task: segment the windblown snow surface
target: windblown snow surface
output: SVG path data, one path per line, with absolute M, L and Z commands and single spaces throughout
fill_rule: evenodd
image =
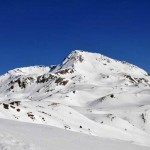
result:
M 0 77 L 0 150 L 20 150 L 24 149 L 31 150 L 35 149 L 54 150 L 65 149 L 63 150 L 90 149 L 117 150 L 121 149 L 136 150 L 145 150 L 150 149 L 150 76 L 143 70 L 126 62 L 118 61 L 99 54 L 76 50 L 75 50 L 65 58 L 61 64 L 56 66 L 37 66 L 14 69 L 5 74 Z

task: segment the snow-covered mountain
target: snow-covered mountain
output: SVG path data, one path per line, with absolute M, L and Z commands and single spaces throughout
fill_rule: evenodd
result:
M 117 139 L 134 143 L 140 145 L 150 147 L 150 76 L 142 69 L 128 63 L 115 60 L 107 57 L 100 54 L 87 52 L 78 50 L 75 50 L 66 57 L 62 63 L 56 66 L 37 66 L 14 69 L 5 74 L 0 77 L 0 118 L 15 120 L 26 122 L 48 125 L 58 127 L 63 129 L 87 134 L 109 139 Z

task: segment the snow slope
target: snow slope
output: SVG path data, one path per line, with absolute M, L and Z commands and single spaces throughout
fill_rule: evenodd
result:
M 120 149 L 124 150 L 128 149 L 129 150 L 149 150 L 149 148 L 148 147 L 144 147 L 132 144 L 132 142 L 119 141 L 117 140 L 101 138 L 72 132 L 68 131 L 49 126 L 40 125 L 36 125 L 27 123 L 23 123 L 19 122 L 0 119 L 1 124 L 0 128 L 1 134 L 0 132 L 0 137 L 2 137 L 2 134 L 5 134 L 4 138 L 0 138 L 0 150 L 51 150 L 79 150 L 77 149 L 86 150 L 92 150 L 90 149 L 98 150 L 102 150 L 100 149 L 107 150 L 120 150 Z M 20 139 L 20 141 L 19 141 L 15 139 L 16 137 Z
M 126 62 L 118 61 L 96 53 L 92 53 L 78 50 L 75 50 L 66 57 L 62 63 L 56 66 L 37 66 L 14 69 L 5 74 L 0 77 L 0 118 L 15 120 L 58 127 L 63 129 L 82 133 L 108 139 L 116 139 L 131 142 L 138 145 L 146 146 L 150 146 L 150 78 L 144 70 Z

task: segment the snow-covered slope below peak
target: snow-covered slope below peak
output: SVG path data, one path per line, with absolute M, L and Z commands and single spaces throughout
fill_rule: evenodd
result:
M 147 75 L 147 72 L 140 68 L 134 65 L 130 64 L 126 62 L 122 62 L 117 60 L 112 59 L 103 55 L 97 53 L 93 53 L 80 50 L 76 50 L 72 52 L 71 52 L 67 58 L 63 61 L 61 65 L 56 68 L 59 69 L 73 68 L 79 72 L 85 75 L 87 74 L 87 72 L 92 74 L 95 73 L 104 73 L 111 74 L 122 73 L 137 76 L 143 75 Z

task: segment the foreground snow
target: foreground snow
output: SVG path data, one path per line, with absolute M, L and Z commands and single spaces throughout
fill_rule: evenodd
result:
M 121 141 L 108 139 L 85 135 L 84 134 L 72 132 L 64 130 L 49 126 L 42 125 L 38 125 L 13 121 L 8 120 L 0 119 L 0 150 L 92 150 L 90 149 L 97 150 L 128 150 L 149 150 L 149 148 L 136 145 L 133 144 L 132 141 L 130 142 Z M 20 140 L 16 140 L 16 139 L 16 138 Z

